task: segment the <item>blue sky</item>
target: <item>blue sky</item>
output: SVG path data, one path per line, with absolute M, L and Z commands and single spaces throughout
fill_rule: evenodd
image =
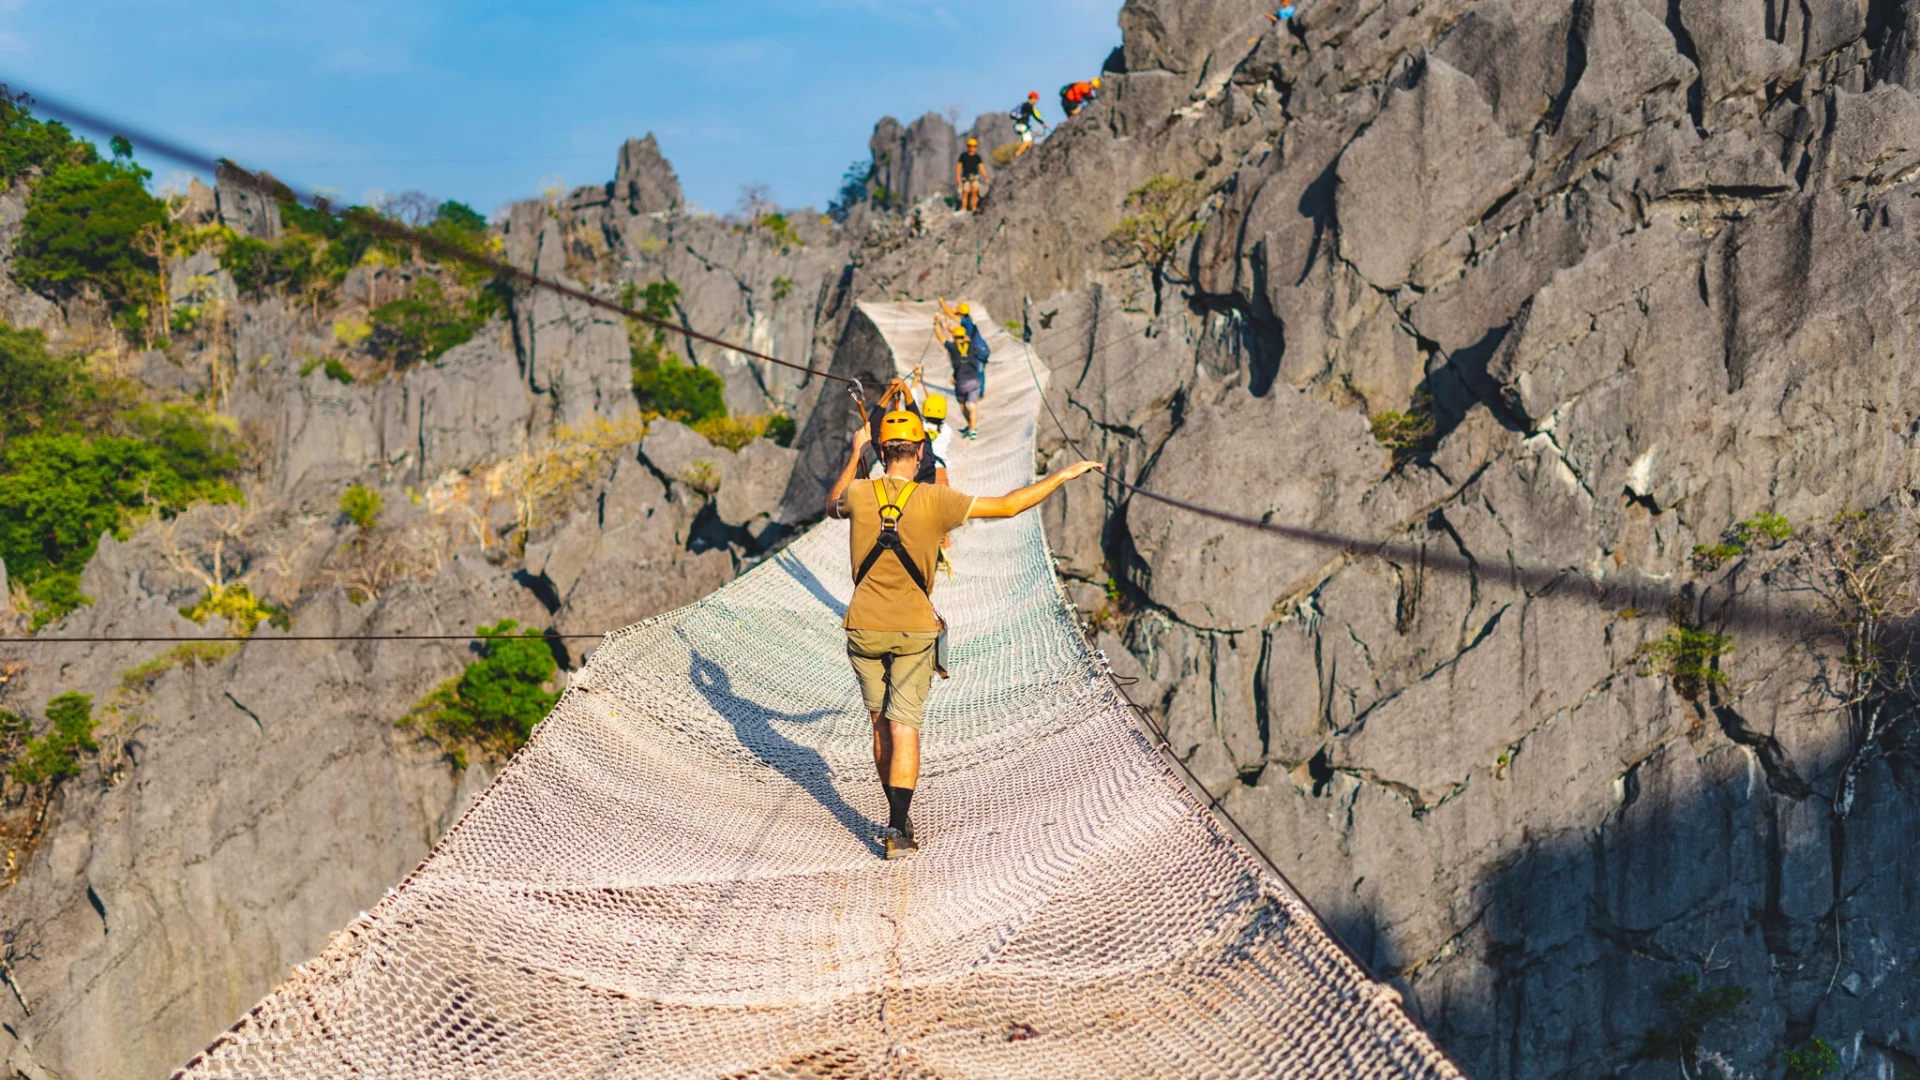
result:
M 977 0 L 969 5 L 923 0 L 712 0 L 673 4 L 516 0 L 308 0 L 0 0 L 0 79 L 276 173 L 292 183 L 360 199 L 370 192 L 416 190 L 468 202 L 485 213 L 561 181 L 567 187 L 610 180 L 622 139 L 655 131 L 694 203 L 717 213 L 732 210 L 745 183 L 766 183 L 783 204 L 824 206 L 880 116 L 959 110 L 965 117 L 1013 106 L 1032 88 L 1051 102 L 1060 84 L 1095 73 L 1118 40 L 1118 0 Z

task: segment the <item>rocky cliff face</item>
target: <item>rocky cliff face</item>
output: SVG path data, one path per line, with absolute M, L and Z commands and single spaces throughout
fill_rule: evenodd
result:
M 1916 1065 L 1912 844 L 1919 815 L 1910 720 L 1867 740 L 1856 715 L 1820 694 L 1819 658 L 1797 617 L 1715 622 L 1730 594 L 1750 610 L 1795 602 L 1786 574 L 1757 554 L 1710 571 L 1696 554 L 1769 511 L 1817 533 L 1839 511 L 1907 503 L 1914 482 L 1910 205 L 1920 153 L 1912 69 L 1920 5 L 1661 2 L 1350 4 L 1324 0 L 1277 27 L 1253 3 L 1129 2 L 1126 43 L 1107 98 L 1009 171 L 979 220 L 947 220 L 862 268 L 852 290 L 979 295 L 1001 312 L 1028 309 L 1068 435 L 1141 484 L 1243 514 L 1464 561 L 1470 572 L 1301 544 L 1210 523 L 1135 497 L 1075 495 L 1050 511 L 1049 532 L 1105 647 L 1208 786 L 1381 974 L 1398 980 L 1439 1038 L 1474 1076 L 1667 1075 L 1675 1009 L 1725 989 L 1701 1048 L 1739 1075 L 1780 1075 L 1783 1051 L 1817 1035 L 1839 1050 L 1838 1076 L 1893 1076 Z M 1199 180 L 1204 227 L 1154 275 L 1103 245 L 1129 191 L 1156 176 Z M 1638 618 L 1610 589 L 1679 596 L 1681 622 L 1731 633 L 1734 650 L 1695 702 L 1644 670 L 1642 645 L 1677 632 L 1658 605 Z M 1019 378 L 1024 357 L 995 358 L 1002 378 Z M 1394 443 L 1394 413 L 1418 434 Z
M 228 630 L 218 617 L 197 625 L 179 613 L 205 595 L 210 553 L 219 545 L 225 576 L 290 609 L 297 635 L 459 634 L 504 618 L 561 635 L 596 635 L 700 598 L 789 533 L 771 520 L 797 455 L 764 438 L 734 452 L 665 419 L 587 459 L 583 473 L 539 513 L 519 545 L 502 542 L 528 455 L 575 448 L 566 432 L 634 414 L 627 328 L 584 305 L 532 294 L 440 359 L 387 377 L 341 382 L 312 360 L 335 347 L 335 327 L 369 291 L 398 296 L 409 268 L 356 269 L 343 288 L 343 311 L 316 318 L 296 301 L 245 298 L 205 252 L 173 266 L 175 298 L 219 306 L 221 334 L 116 362 L 158 393 L 223 398 L 257 456 L 246 507 L 206 507 L 101 546 L 82 583 L 92 601 L 41 636 L 220 636 Z M 103 744 L 97 761 L 56 795 L 37 843 L 10 863 L 0 902 L 0 1056 L 10 1077 L 160 1076 L 193 1053 L 412 867 L 492 776 L 488 762 L 453 769 L 444 749 L 394 726 L 419 699 L 474 658 L 464 643 L 276 643 L 265 627 L 247 647 L 184 658 L 168 645 L 0 646 L 0 707 L 36 717 L 49 697 L 72 689 L 93 695 Z M 613 183 L 515 207 L 498 232 L 514 263 L 611 295 L 668 278 L 682 287 L 674 314 L 691 326 L 785 356 L 812 353 L 818 309 L 841 275 L 846 251 L 821 221 L 793 216 L 787 233 L 685 214 L 677 182 L 651 138 L 623 146 Z M 797 409 L 802 390 L 791 377 L 669 336 L 678 357 L 721 373 L 735 413 Z M 96 312 L 20 290 L 8 279 L 0 294 L 9 322 L 45 329 L 60 349 L 102 340 Z M 281 234 L 277 208 L 225 184 L 197 195 L 196 213 L 263 240 Z M 382 491 L 387 506 L 371 534 L 348 522 L 336 502 L 350 483 Z M 7 249 L 21 213 L 18 196 L 0 199 Z M 562 661 L 582 656 L 591 641 L 553 639 Z
M 1060 421 L 1043 465 L 1085 450 L 1160 492 L 1356 541 L 1317 547 L 1197 519 L 1113 489 L 1078 488 L 1048 509 L 1048 532 L 1096 639 L 1202 781 L 1475 1077 L 1670 1076 L 1783 1075 L 1782 1050 L 1824 1038 L 1845 1077 L 1894 1077 L 1920 1068 L 1914 839 L 1920 820 L 1911 702 L 1896 700 L 1871 724 L 1822 689 L 1837 654 L 1811 642 L 1806 552 L 1739 527 L 1777 513 L 1811 536 L 1847 509 L 1911 510 L 1914 431 L 1911 197 L 1920 192 L 1920 1 L 1625 0 L 1315 3 L 1281 26 L 1250 0 L 1129 0 L 1104 98 L 998 177 L 983 215 L 958 218 L 937 201 L 956 135 L 939 117 L 875 132 L 876 183 L 900 194 L 897 209 L 859 211 L 840 234 L 796 216 L 787 233 L 688 217 L 655 146 L 629 143 L 612 184 L 514 208 L 502 236 L 514 260 L 600 289 L 673 277 L 688 324 L 851 372 L 878 363 L 851 305 L 859 299 L 966 295 L 1028 318 Z M 475 785 L 391 731 L 390 718 L 462 660 L 458 649 L 313 651 L 258 643 L 218 666 L 159 678 L 123 779 L 72 791 L 4 907 L 13 995 L 0 995 L 15 1068 L 31 1076 L 158 1071 L 220 1026 L 416 857 Z M 726 379 L 736 409 L 792 408 L 807 420 L 793 452 L 760 442 L 732 456 L 671 425 L 610 463 L 510 561 L 449 543 L 444 567 L 356 607 L 338 590 L 308 597 L 298 626 L 416 630 L 508 616 L 572 632 L 603 629 L 694 597 L 813 514 L 845 408 L 789 373 L 691 349 Z M 260 386 L 234 389 L 234 411 L 271 433 L 273 497 L 321 553 L 348 543 L 329 501 L 349 477 L 429 491 L 423 507 L 527 438 L 621 401 L 625 331 L 578 306 L 539 296 L 428 371 L 352 388 L 289 370 L 298 313 L 249 307 Z M 165 536 L 105 546 L 88 581 L 103 599 L 61 632 L 171 626 L 192 582 L 166 574 Z M 139 656 L 101 652 L 55 663 L 15 649 L 7 702 L 113 682 Z M 1107 239 L 1154 180 L 1177 193 L 1164 260 Z M 1643 650 L 1681 631 L 1733 639 L 1703 670 L 1654 672 Z M 67 317 L 17 289 L 2 295 L 16 324 L 52 325 Z M 1026 377 L 1019 353 L 995 356 L 990 380 Z M 723 478 L 711 499 L 686 481 L 698 461 Z M 1686 1047 L 1684 1011 L 1714 1017 Z

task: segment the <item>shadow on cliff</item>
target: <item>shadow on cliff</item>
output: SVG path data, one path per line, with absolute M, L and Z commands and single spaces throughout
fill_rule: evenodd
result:
M 774 724 L 808 724 L 841 714 L 830 710 L 798 714 L 784 713 L 734 693 L 726 670 L 694 649 L 689 672 L 690 681 L 719 715 L 729 722 L 743 746 L 812 797 L 876 855 L 881 854 L 876 838 L 879 827 L 845 801 L 835 786 L 827 763 L 818 751 L 785 737 Z
M 1743 1076 L 1779 1076 L 1784 1052 L 1818 1035 L 1843 1053 L 1834 1077 L 1910 1075 L 1920 1069 L 1911 1041 L 1920 1024 L 1908 1005 L 1920 992 L 1920 974 L 1899 958 L 1920 953 L 1920 926 L 1911 918 L 1913 821 L 1920 820 L 1920 732 L 1913 723 L 1862 772 L 1854 812 L 1842 819 L 1831 811 L 1838 766 L 1799 790 L 1772 777 L 1751 747 L 1727 742 L 1704 721 L 1624 772 L 1615 783 L 1616 804 L 1598 826 L 1531 838 L 1477 881 L 1426 892 L 1431 903 L 1450 890 L 1461 929 L 1432 957 L 1407 956 L 1355 881 L 1339 895 L 1312 897 L 1326 923 L 1377 973 L 1406 993 L 1413 1013 L 1466 1074 L 1480 1080 L 1655 1080 L 1680 1075 L 1668 1047 L 1692 1025 L 1701 1050 L 1724 1055 Z

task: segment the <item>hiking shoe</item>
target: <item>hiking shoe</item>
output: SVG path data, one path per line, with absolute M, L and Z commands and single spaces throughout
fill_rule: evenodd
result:
M 918 846 L 911 832 L 888 828 L 882 835 L 886 859 L 891 860 L 902 858 L 918 851 Z

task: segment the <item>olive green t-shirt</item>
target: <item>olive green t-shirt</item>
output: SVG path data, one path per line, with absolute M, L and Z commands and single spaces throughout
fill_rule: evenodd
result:
M 896 555 L 883 551 L 873 568 L 855 590 L 843 623 L 846 629 L 932 632 L 940 628 L 929 596 L 916 585 Z M 907 551 L 929 585 L 934 584 L 937 561 L 944 536 L 967 521 L 976 498 L 941 485 L 919 485 L 909 499 L 897 527 Z M 856 480 L 835 504 L 833 517 L 851 520 L 850 553 L 855 574 L 875 544 L 881 531 L 878 498 L 873 480 Z M 897 502 L 905 482 L 890 478 L 883 480 L 890 498 Z

